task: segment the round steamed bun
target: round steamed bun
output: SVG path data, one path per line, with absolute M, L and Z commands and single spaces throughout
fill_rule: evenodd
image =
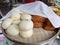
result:
M 6 31 L 7 34 L 13 36 L 15 36 L 19 34 L 19 29 L 17 25 L 13 24 L 9 27 L 8 28 Z
M 20 20 L 17 20 L 13 21 L 13 24 L 19 24 L 20 22 Z
M 33 30 L 23 31 L 20 30 L 20 35 L 24 38 L 28 38 L 32 36 L 33 34 Z
M 31 18 L 31 15 L 27 14 L 22 14 L 21 17 L 22 20 L 31 20 L 32 16 Z
M 33 29 L 33 22 L 31 21 L 20 21 L 20 22 L 19 26 L 20 30 L 28 30 Z
M 17 12 L 12 12 L 11 15 L 12 20 L 16 20 L 20 19 L 21 14 Z
M 10 18 L 8 18 L 4 20 L 2 24 L 3 29 L 7 29 L 11 24 L 12 23 L 12 19 Z

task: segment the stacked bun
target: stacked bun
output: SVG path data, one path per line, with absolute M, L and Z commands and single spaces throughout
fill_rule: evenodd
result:
M 33 22 L 31 20 L 31 15 L 27 14 L 22 14 L 21 17 L 21 21 L 19 25 L 20 31 L 20 35 L 24 38 L 28 38 L 32 36 L 33 32 Z

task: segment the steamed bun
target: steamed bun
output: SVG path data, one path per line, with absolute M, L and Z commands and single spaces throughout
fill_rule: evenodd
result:
M 21 20 L 31 20 L 32 16 L 31 18 L 31 15 L 23 13 L 21 16 Z
M 7 29 L 12 23 L 12 19 L 10 18 L 8 18 L 4 20 L 2 24 L 3 29 Z
M 17 25 L 13 24 L 9 27 L 8 28 L 6 31 L 7 34 L 13 36 L 15 36 L 19 34 L 19 29 Z
M 20 30 L 28 30 L 33 29 L 33 22 L 31 21 L 20 21 L 20 22 L 19 26 Z
M 33 34 L 33 30 L 23 31 L 20 30 L 20 35 L 24 38 L 28 38 L 32 36 Z
M 20 19 L 21 14 L 17 12 L 12 12 L 11 15 L 12 20 L 16 20 Z
M 20 20 L 17 20 L 13 21 L 13 24 L 19 24 L 20 22 Z

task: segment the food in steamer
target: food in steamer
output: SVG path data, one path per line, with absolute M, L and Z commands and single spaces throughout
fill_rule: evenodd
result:
M 19 24 L 20 22 L 20 20 L 17 20 L 13 21 L 13 24 Z
M 33 21 L 34 27 L 35 28 L 42 28 L 43 27 L 43 23 L 38 21 L 34 22 Z
M 28 14 L 24 13 L 22 14 L 21 15 L 21 20 L 31 20 L 32 18 L 32 16 Z
M 32 20 L 34 24 L 34 28 L 42 28 L 46 30 L 55 30 L 55 29 L 52 25 L 50 21 L 46 18 L 39 16 L 34 15 L 33 17 L 32 15 Z
M 6 31 L 7 34 L 11 36 L 15 36 L 19 35 L 24 38 L 28 38 L 32 36 L 33 34 L 33 28 L 42 28 L 46 30 L 51 30 L 49 31 L 53 30 L 51 31 L 55 30 L 55 29 L 47 18 L 35 15 L 32 15 L 24 13 L 20 13 L 16 12 L 17 13 L 12 12 L 10 17 L 4 20 L 2 24 L 2 28 Z
M 13 36 L 17 36 L 19 33 L 19 29 L 17 25 L 13 24 L 9 26 L 6 31 L 7 34 Z
M 20 35 L 24 38 L 28 38 L 32 36 L 33 34 L 33 30 L 31 28 L 30 30 L 24 31 L 20 30 Z
M 42 28 L 46 18 L 40 16 L 34 15 L 32 15 L 32 20 L 34 24 L 34 28 Z
M 19 27 L 20 31 L 19 31 L 21 36 L 24 38 L 28 38 L 32 36 L 33 34 L 33 22 L 31 20 L 31 15 L 27 14 L 25 14 L 25 13 L 21 15 L 21 21 L 19 25 Z
M 2 24 L 2 28 L 5 29 L 7 29 L 12 23 L 12 19 L 10 18 L 8 18 L 4 20 Z
M 25 21 L 21 21 L 19 25 L 20 30 L 28 30 L 33 29 L 33 22 L 31 21 L 27 21 L 23 20 Z
M 55 30 L 55 29 L 51 23 L 48 19 L 46 19 L 45 24 L 43 27 L 45 30 Z
M 28 38 L 31 37 L 33 35 L 33 23 L 31 19 L 31 15 L 25 13 L 19 13 L 17 12 L 15 13 L 13 12 L 11 13 L 11 16 L 4 20 L 2 24 L 2 27 L 5 31 L 7 33 L 7 35 L 10 35 L 10 36 L 17 36 L 18 35 L 22 36 L 23 38 Z M 25 15 L 24 15 L 25 14 Z M 24 15 L 24 16 L 23 15 Z
M 11 13 L 11 16 L 10 16 L 13 21 L 16 20 L 20 20 L 20 18 L 21 14 L 16 12 L 17 11 L 15 11 Z
M 39 22 L 37 21 L 41 22 L 45 22 L 45 20 L 46 18 L 40 16 L 34 15 L 32 15 L 32 21 L 35 22 Z

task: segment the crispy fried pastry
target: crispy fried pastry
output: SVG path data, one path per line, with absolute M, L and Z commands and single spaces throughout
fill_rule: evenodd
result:
M 45 26 L 44 29 L 47 30 L 55 30 L 55 28 L 51 26 Z
M 43 25 L 43 23 L 41 22 L 33 22 L 34 24 L 34 28 L 41 28 Z
M 32 17 L 32 21 L 36 22 L 40 21 L 41 22 L 45 22 L 45 18 L 40 16 L 33 15 Z

